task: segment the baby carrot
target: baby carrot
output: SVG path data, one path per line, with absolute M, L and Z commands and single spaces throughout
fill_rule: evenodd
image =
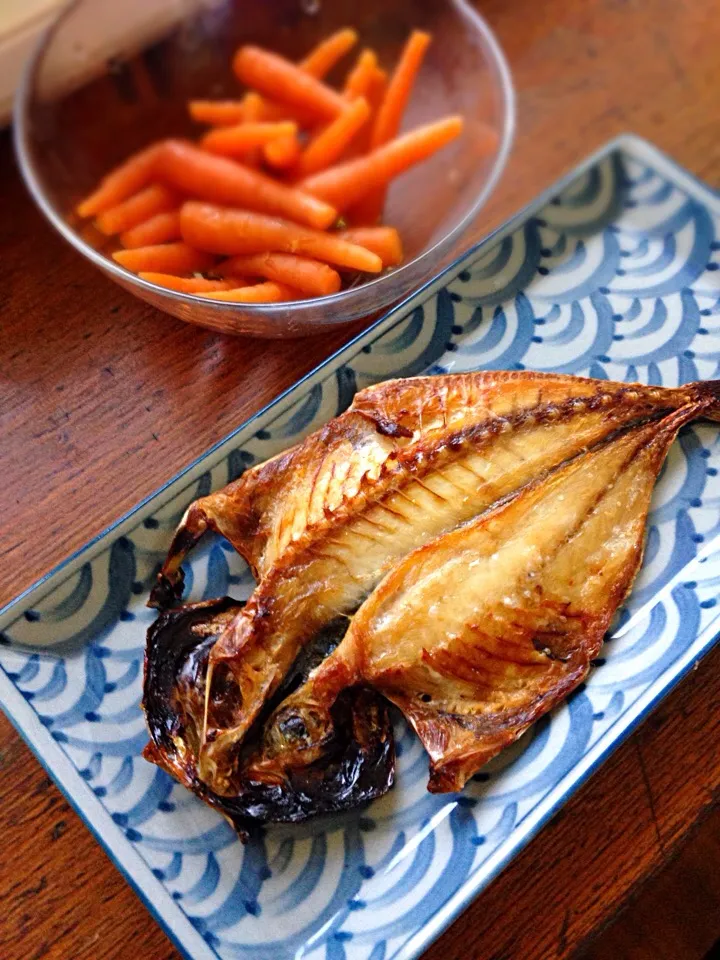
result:
M 381 258 L 384 267 L 395 266 L 402 262 L 403 256 L 402 241 L 396 228 L 388 226 L 378 226 L 376 227 L 359 227 L 338 231 L 336 235 L 346 241 L 362 246 L 376 254 Z
M 332 119 L 340 113 L 345 105 L 343 96 L 306 72 L 298 65 L 274 53 L 255 46 L 242 46 L 233 59 L 233 68 L 240 81 L 257 90 L 263 95 L 307 109 L 326 119 Z
M 249 122 L 259 122 L 264 120 L 265 102 L 264 98 L 259 95 L 256 91 L 249 91 L 244 98 L 245 112 L 244 121 Z
M 414 82 L 431 40 L 430 34 L 420 31 L 413 31 L 407 41 L 397 65 L 386 87 L 384 94 L 377 107 L 369 139 L 369 146 L 373 149 L 388 142 L 398 134 L 403 114 L 409 100 Z M 379 220 L 386 201 L 387 183 L 366 194 L 356 210 L 352 211 L 354 222 L 374 224 Z
M 128 159 L 105 176 L 96 190 L 76 207 L 76 212 L 82 217 L 94 216 L 123 201 L 145 187 L 153 180 L 156 163 L 162 145 L 157 143 L 132 155 Z
M 317 112 L 309 111 L 297 105 L 292 106 L 286 103 L 280 103 L 260 97 L 256 92 L 252 91 L 239 101 L 191 101 L 189 107 L 192 118 L 216 126 L 239 123 L 244 120 L 267 121 L 273 122 L 291 120 L 299 122 L 304 126 L 312 126 L 317 119 Z M 299 68 L 317 80 L 322 80 L 332 68 L 352 47 L 357 41 L 357 33 L 353 29 L 347 28 L 338 31 L 319 43 L 313 51 L 299 64 Z M 248 103 L 255 97 L 259 105 L 256 110 L 248 110 Z
M 298 106 L 279 102 L 254 94 L 260 100 L 260 106 L 256 119 L 267 122 L 282 122 L 290 120 L 305 128 L 315 126 L 318 121 L 317 113 L 312 112 Z
M 158 214 L 139 224 L 131 229 L 121 233 L 119 238 L 122 245 L 126 248 L 133 248 L 160 244 L 181 239 L 179 210 L 174 210 Z
M 181 229 L 185 241 L 195 247 L 215 253 L 228 255 L 270 252 L 286 252 L 310 257 L 339 266 L 366 272 L 377 273 L 383 268 L 381 258 L 363 247 L 349 243 L 332 234 L 309 229 L 279 218 L 265 216 L 257 213 L 189 201 L 181 209 Z
M 298 64 L 302 70 L 319 80 L 323 79 L 341 58 L 347 54 L 357 42 L 358 36 L 356 31 L 351 28 L 345 28 L 337 31 L 321 42 Z
M 271 141 L 264 146 L 263 151 L 264 159 L 271 167 L 281 170 L 286 170 L 291 168 L 298 162 L 301 152 L 301 146 L 297 136 L 283 136 Z
M 372 120 L 376 115 L 384 96 L 387 83 L 387 73 L 377 65 L 373 70 L 365 97 L 370 105 L 372 117 L 370 122 L 364 125 L 351 144 L 348 151 L 349 156 L 357 156 L 369 152 L 373 124 Z
M 279 137 L 296 135 L 298 124 L 289 121 L 272 123 L 266 122 L 246 122 L 231 126 L 227 126 L 212 130 L 201 139 L 201 147 L 213 153 L 233 157 L 241 157 L 254 147 L 263 146 Z
M 224 291 L 210 292 L 205 295 L 211 299 L 231 302 L 252 303 L 264 303 L 288 301 L 303 299 L 302 293 L 290 287 L 271 281 L 245 286 Z
M 342 113 L 315 137 L 310 142 L 301 155 L 298 166 L 298 175 L 308 176 L 332 165 L 340 158 L 353 138 L 368 120 L 370 116 L 370 107 L 365 97 L 358 97 L 351 102 Z
M 356 203 L 350 206 L 346 212 L 349 223 L 361 225 L 375 225 L 380 218 L 385 198 L 385 190 L 381 188 L 365 195 Z M 371 106 L 372 118 L 377 117 L 377 112 L 384 98 L 388 80 L 387 72 L 378 66 L 376 56 L 375 63 L 370 66 L 365 84 L 366 88 L 364 95 Z M 369 151 L 374 119 L 360 130 L 348 149 L 348 157 L 363 155 Z
M 326 229 L 336 220 L 336 212 L 331 206 L 295 188 L 284 185 L 259 172 L 224 157 L 211 155 L 186 141 L 167 141 L 158 164 L 158 177 L 182 192 L 207 200 L 241 206 L 271 214 L 277 214 L 319 229 Z
M 417 30 L 412 32 L 406 43 L 398 63 L 389 81 L 384 99 L 378 111 L 373 128 L 371 143 L 373 148 L 386 143 L 397 135 L 403 114 L 411 94 L 413 85 L 427 49 L 431 41 L 431 36 L 427 33 Z
M 367 193 L 390 182 L 393 178 L 415 164 L 424 160 L 453 140 L 463 131 L 463 119 L 458 116 L 452 116 L 417 128 L 377 148 L 368 154 L 335 166 L 302 180 L 299 185 L 305 191 L 334 205 L 338 211 L 345 210 Z
M 112 255 L 115 260 L 131 272 L 157 272 L 173 274 L 181 274 L 207 270 L 214 264 L 215 258 L 206 252 L 194 248 L 185 243 L 177 242 L 116 251 Z
M 244 100 L 227 100 L 223 101 L 201 100 L 193 100 L 188 102 L 188 108 L 191 118 L 197 122 L 215 126 L 234 125 L 240 123 L 245 119 L 246 105 Z
M 143 189 L 126 200 L 107 209 L 97 217 L 96 225 L 105 235 L 112 235 L 129 230 L 153 216 L 177 208 L 178 204 L 178 199 L 175 193 L 161 184 L 154 184 Z
M 343 93 L 346 98 L 351 100 L 360 96 L 367 97 L 374 78 L 375 71 L 378 65 L 377 56 L 372 49 L 364 49 L 358 57 L 355 65 L 346 78 Z
M 312 296 L 325 296 L 336 292 L 340 289 L 341 281 L 340 275 L 327 264 L 313 259 L 286 253 L 268 252 L 251 255 L 240 255 L 227 260 L 216 268 L 222 275 L 238 274 L 261 277 L 285 284 Z
M 139 277 L 157 285 L 182 292 L 193 293 L 199 293 L 212 292 L 231 289 L 232 284 L 226 280 L 212 280 L 201 277 L 182 277 L 165 273 L 140 271 Z
M 233 126 L 245 121 L 260 122 L 281 122 L 290 121 L 311 125 L 317 121 L 317 115 L 286 104 L 276 102 L 260 97 L 256 92 L 249 92 L 240 100 L 215 101 L 211 100 L 194 100 L 188 102 L 188 110 L 193 120 L 212 126 Z
M 348 222 L 358 227 L 372 228 L 376 226 L 382 215 L 386 197 L 385 187 L 375 189 L 361 197 L 358 201 L 350 206 L 345 213 Z
M 388 82 L 388 76 L 386 71 L 378 66 L 374 71 L 366 99 L 368 99 L 374 114 L 376 115 L 384 98 Z
M 244 122 L 247 123 L 263 122 L 264 100 L 256 91 L 249 91 L 245 96 L 244 100 L 245 104 L 245 113 Z M 254 167 L 259 167 L 262 157 L 262 152 L 259 147 L 250 149 L 243 158 L 243 162 L 247 165 Z

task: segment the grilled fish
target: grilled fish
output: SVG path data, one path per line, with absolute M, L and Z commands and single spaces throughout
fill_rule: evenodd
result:
M 249 776 L 277 784 L 319 756 L 333 733 L 331 710 L 343 690 L 362 683 L 374 687 L 404 710 L 432 755 L 431 789 L 452 789 L 579 682 L 639 564 L 647 503 L 665 452 L 681 423 L 703 416 L 719 419 L 716 383 L 667 389 L 526 372 L 492 372 L 394 381 L 360 392 L 349 410 L 292 450 L 250 471 L 229 487 L 192 505 L 178 530 L 152 600 L 159 606 L 181 593 L 180 562 L 205 529 L 221 531 L 250 563 L 260 583 L 246 605 L 226 626 L 209 651 L 203 724 L 197 759 L 197 777 L 220 796 L 234 796 Z M 339 617 L 353 617 L 347 636 L 302 688 L 280 706 L 249 762 L 242 745 L 304 646 Z M 612 589 L 601 579 L 592 603 L 558 587 L 562 537 L 600 550 L 601 537 L 617 537 L 626 545 Z M 534 573 L 543 603 L 542 618 L 527 596 L 516 597 L 516 564 L 531 548 L 545 560 Z M 638 522 L 621 536 L 609 514 L 605 524 L 588 525 L 591 511 L 609 511 L 623 491 L 632 496 Z M 485 578 L 486 551 L 491 540 L 500 579 Z M 465 557 L 474 575 L 450 560 L 453 552 Z M 627 505 L 611 516 L 629 525 Z M 519 535 L 534 530 L 534 547 Z M 645 492 L 639 500 L 626 476 Z

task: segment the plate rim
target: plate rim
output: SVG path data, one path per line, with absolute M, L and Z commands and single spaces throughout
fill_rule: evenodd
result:
M 138 503 L 0 608 L 0 631 L 72 575 L 81 564 L 93 559 L 110 536 L 118 536 L 172 499 L 162 497 L 185 478 L 186 485 L 172 494 L 174 498 L 192 482 L 193 475 L 213 454 L 272 411 L 279 417 L 303 385 L 335 370 L 414 308 L 421 305 L 469 260 L 498 243 L 542 210 L 556 195 L 611 154 L 618 151 L 646 163 L 705 206 L 720 215 L 720 191 L 714 190 L 653 144 L 634 133 L 623 133 L 604 143 L 481 240 L 468 248 L 437 274 L 211 446 Z M 188 960 L 218 960 L 217 951 L 206 942 L 105 809 L 8 676 L 0 668 L 0 705 L 16 730 L 112 862 L 177 949 Z M 388 960 L 414 960 L 455 920 L 485 886 L 491 882 L 557 811 L 647 716 L 659 702 L 708 653 L 720 635 L 715 619 L 697 636 L 692 646 L 645 691 L 618 719 L 626 721 L 619 731 L 614 723 L 572 769 L 565 774 L 487 860 L 424 925 L 410 935 Z

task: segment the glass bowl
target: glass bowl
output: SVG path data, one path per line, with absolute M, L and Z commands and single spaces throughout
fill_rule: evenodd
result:
M 514 98 L 510 76 L 499 46 L 483 19 L 463 0 L 274 0 L 75 0 L 47 32 L 25 70 L 15 104 L 15 144 L 20 167 L 34 199 L 51 223 L 75 248 L 113 280 L 147 302 L 186 321 L 223 332 L 277 338 L 309 335 L 372 314 L 403 298 L 432 275 L 485 203 L 506 164 L 514 127 Z M 412 27 L 430 31 L 434 36 L 404 118 L 403 129 L 452 113 L 462 114 L 467 122 L 461 138 L 399 178 L 390 188 L 384 219 L 399 228 L 407 257 L 401 266 L 331 296 L 289 303 L 248 305 L 215 301 L 162 288 L 129 273 L 107 255 L 107 239 L 89 224 L 78 223 L 71 211 L 109 169 L 149 142 L 165 136 L 196 136 L 200 130 L 187 117 L 188 98 L 237 98 L 239 89 L 231 70 L 232 54 L 241 43 L 260 44 L 297 60 L 331 32 L 346 25 L 358 29 L 361 45 L 374 47 L 384 67 L 392 67 Z M 489 156 L 484 148 L 486 123 L 498 131 L 497 149 Z M 331 82 L 341 80 L 346 63 L 328 78 Z

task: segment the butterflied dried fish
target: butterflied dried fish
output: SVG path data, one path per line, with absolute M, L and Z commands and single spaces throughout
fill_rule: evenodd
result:
M 541 490 L 559 470 L 619 448 L 623 437 L 640 436 L 655 449 L 653 436 L 670 436 L 666 424 L 715 413 L 716 385 L 698 384 L 672 390 L 544 374 L 499 372 L 391 381 L 358 394 L 351 409 L 290 451 L 246 473 L 238 482 L 191 505 L 178 531 L 153 598 L 160 606 L 182 591 L 180 564 L 189 547 L 209 528 L 223 533 L 251 564 L 260 582 L 246 606 L 229 621 L 210 648 L 203 721 L 195 774 L 216 795 L 235 797 L 250 769 L 267 783 L 288 783 L 308 761 L 316 762 L 334 730 L 328 711 L 343 687 L 358 682 L 372 684 L 404 708 L 429 747 L 437 771 L 432 782 L 437 790 L 459 782 L 478 759 L 453 761 L 433 746 L 425 718 L 414 719 L 412 684 L 444 672 L 447 699 L 479 701 L 459 672 L 464 653 L 454 649 L 455 674 L 449 672 L 444 644 L 432 642 L 436 666 L 416 663 L 418 637 L 408 646 L 403 639 L 403 613 L 398 614 L 393 632 L 367 628 L 368 648 L 357 640 L 368 611 L 398 574 L 425 556 L 419 548 L 438 550 L 443 537 L 462 537 L 485 512 L 521 491 Z M 365 602 L 337 653 L 319 668 L 320 687 L 311 682 L 282 707 L 266 735 L 264 753 L 247 762 L 246 740 L 304 647 L 336 619 L 352 615 Z M 556 701 L 575 683 L 562 663 L 577 664 L 578 652 L 565 662 L 549 644 L 532 652 L 527 670 L 538 677 L 549 662 L 559 674 L 548 673 L 545 701 Z M 440 722 L 441 708 L 428 708 L 438 739 L 455 744 L 458 726 L 470 723 L 456 705 L 442 713 L 462 720 Z M 397 690 L 376 676 L 374 655 L 386 643 L 389 661 L 402 680 Z M 457 571 L 447 572 L 436 553 L 439 584 L 446 573 L 445 597 L 451 597 Z M 368 650 L 367 673 L 356 665 L 352 651 Z M 490 690 L 494 680 L 485 662 L 476 668 Z M 439 692 L 418 686 L 415 695 L 441 699 Z M 390 649 L 407 653 L 407 664 L 393 660 Z M 462 591 L 473 598 L 476 582 L 470 579 Z M 503 636 L 520 627 L 506 619 Z M 547 632 L 556 634 L 561 626 L 549 619 Z M 531 692 L 527 714 L 538 714 Z M 498 669 L 498 685 L 505 683 L 505 669 Z M 427 603 L 446 603 L 439 593 Z M 493 535 L 502 540 L 502 525 Z M 525 674 L 516 684 L 524 690 Z

